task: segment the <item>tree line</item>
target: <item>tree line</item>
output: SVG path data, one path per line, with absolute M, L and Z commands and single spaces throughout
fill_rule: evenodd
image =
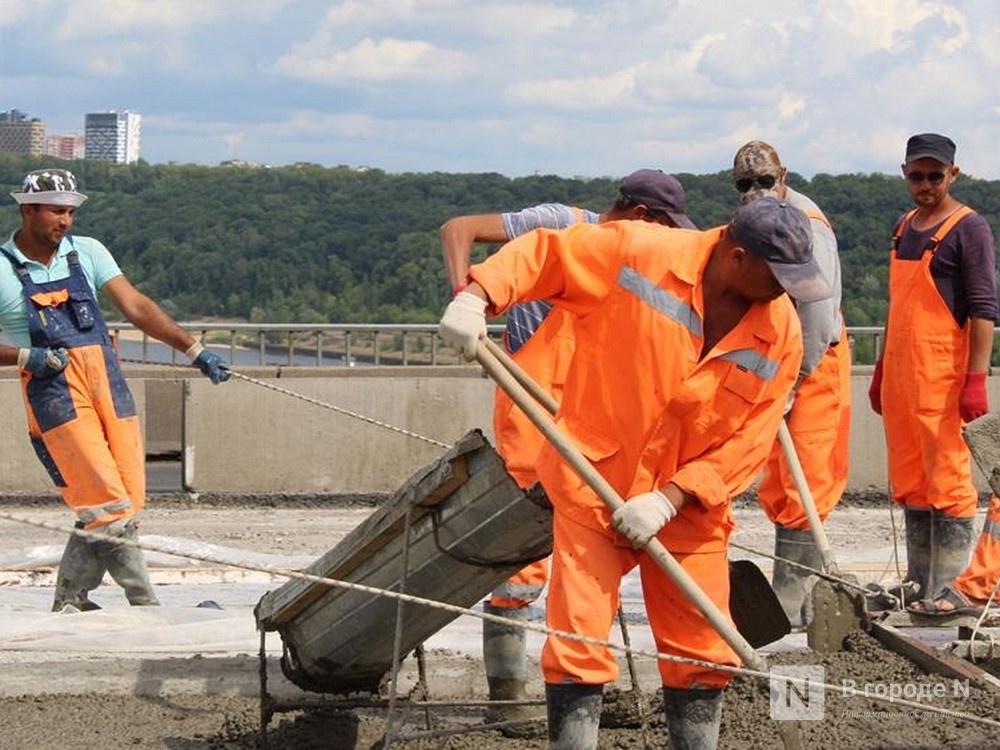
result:
M 79 212 L 73 231 L 103 240 L 134 284 L 181 320 L 223 319 L 265 323 L 300 322 L 436 322 L 450 294 L 442 261 L 438 227 L 453 215 L 511 210 L 552 200 L 601 211 L 617 196 L 617 178 L 580 179 L 545 175 L 509 179 L 501 174 L 402 173 L 307 164 L 275 168 L 259 168 L 138 163 L 125 165 L 83 160 L 66 162 L 0 154 L 0 179 L 4 192 L 18 190 L 24 174 L 32 169 L 57 165 L 72 169 L 89 200 Z M 810 179 L 791 173 L 788 184 L 813 198 L 828 215 L 837 235 L 842 262 L 844 315 L 849 326 L 884 325 L 887 309 L 888 244 L 895 220 L 911 205 L 902 177 L 883 174 L 817 175 Z M 728 171 L 708 175 L 676 174 L 687 192 L 689 217 L 702 228 L 727 222 L 738 202 Z M 978 210 L 1000 232 L 1000 183 L 961 176 L 952 193 Z M 17 226 L 16 205 L 8 199 L 6 234 Z

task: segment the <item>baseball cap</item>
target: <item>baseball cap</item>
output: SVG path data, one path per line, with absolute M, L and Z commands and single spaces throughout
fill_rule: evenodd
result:
M 795 300 L 801 302 L 813 302 L 831 297 L 832 291 L 812 253 L 812 231 L 809 220 L 802 211 L 772 196 L 765 196 L 739 207 L 730 223 L 730 230 L 734 241 L 752 254 L 764 260 L 783 289 Z
M 631 203 L 644 205 L 650 210 L 667 214 L 677 227 L 692 229 L 697 228 L 686 214 L 686 197 L 683 187 L 676 178 L 657 169 L 640 169 L 625 177 L 618 186 L 622 196 Z
M 11 192 L 10 194 L 19 205 L 34 204 L 79 207 L 88 197 L 77 191 L 77 184 L 74 176 L 70 171 L 62 169 L 44 169 L 29 172 L 24 179 L 21 192 Z
M 950 165 L 954 164 L 956 146 L 954 142 L 946 136 L 934 133 L 924 133 L 911 136 L 907 141 L 904 165 L 922 158 L 931 158 L 943 164 Z
M 741 146 L 734 156 L 732 178 L 739 195 L 739 202 L 748 203 L 766 195 L 777 196 L 777 185 L 781 177 L 782 166 L 776 150 L 768 143 L 758 140 L 753 140 Z

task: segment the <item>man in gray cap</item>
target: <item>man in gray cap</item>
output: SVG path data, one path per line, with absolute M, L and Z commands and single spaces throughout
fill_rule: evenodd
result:
M 889 310 L 882 356 L 877 363 L 869 393 L 872 409 L 884 418 L 892 501 L 904 509 L 908 568 L 903 583 L 891 593 L 910 601 L 931 599 L 950 586 L 969 560 L 978 495 L 972 480 L 969 451 L 962 437 L 962 424 L 989 412 L 986 384 L 997 316 L 994 237 L 986 220 L 949 194 L 959 175 L 953 140 L 939 133 L 915 134 L 907 141 L 902 173 L 915 207 L 898 220 L 892 239 L 889 264 Z
M 96 239 L 70 234 L 76 210 L 86 199 L 69 170 L 45 169 L 28 173 L 19 192 L 10 193 L 19 206 L 21 225 L 0 248 L 0 323 L 7 343 L 0 345 L 0 364 L 19 367 L 30 437 L 36 453 L 76 517 L 76 528 L 100 534 L 105 538 L 89 538 L 74 532 L 68 542 L 58 569 L 53 610 L 100 608 L 89 597 L 107 571 L 123 589 L 132 605 L 157 605 L 142 550 L 117 540 L 136 540 L 136 517 L 145 505 L 145 457 L 136 409 L 95 295 L 102 288 L 112 303 L 140 330 L 184 353 L 216 384 L 230 377 L 222 358 L 207 350 L 127 280 L 106 247 Z
M 466 285 L 473 243 L 500 243 L 540 228 L 561 229 L 579 222 L 592 224 L 618 220 L 641 220 L 673 227 L 692 229 L 696 227 L 686 214 L 686 196 L 678 179 L 657 169 L 640 169 L 621 180 L 616 199 L 604 213 L 599 213 L 562 204 L 543 204 L 509 213 L 459 216 L 451 219 L 441 227 L 442 248 L 450 282 L 456 294 Z M 541 300 L 517 304 L 508 311 L 505 342 L 513 358 L 556 402 L 560 399 L 565 373 L 573 348 L 571 319 L 561 312 L 553 312 L 551 303 Z M 524 629 L 483 621 L 483 649 L 490 699 L 499 702 L 526 698 L 527 666 Z M 525 490 L 537 481 L 534 461 L 543 443 L 543 436 L 500 388 L 496 391 L 493 428 L 497 448 L 514 480 Z M 516 621 L 527 620 L 530 606 L 541 594 L 548 580 L 549 561 L 545 559 L 527 566 L 494 591 L 490 600 L 483 605 L 486 612 Z M 489 721 L 526 718 L 533 713 L 529 706 L 502 706 L 488 713 Z M 519 725 L 501 730 L 507 735 L 518 736 L 533 733 L 532 725 Z
M 737 665 L 738 657 L 681 590 L 641 548 L 655 536 L 723 613 L 729 613 L 728 540 L 733 524 L 729 500 L 749 486 L 765 462 L 802 359 L 801 331 L 789 293 L 806 302 L 829 296 L 830 289 L 812 255 L 809 221 L 801 211 L 770 196 L 741 207 L 728 225 L 705 231 L 678 231 L 642 222 L 617 222 L 537 232 L 517 238 L 469 271 L 469 283 L 446 308 L 439 334 L 471 358 L 486 330 L 486 312 L 499 315 L 521 300 L 543 298 L 573 315 L 575 346 L 555 422 L 625 502 L 613 515 L 552 445 L 546 443 L 537 459 L 538 477 L 554 506 L 552 572 L 546 607 L 548 627 L 606 641 L 617 610 L 621 578 L 636 565 L 640 566 L 646 609 L 657 650 L 689 660 L 659 662 L 668 729 L 673 747 L 715 748 L 717 744 L 724 688 L 733 675 L 703 664 Z M 551 749 L 596 749 L 603 685 L 618 678 L 617 660 L 607 648 L 549 636 L 542 654 Z
M 850 349 L 841 310 L 841 271 L 836 238 L 829 220 L 811 199 L 787 186 L 787 171 L 773 146 L 758 139 L 745 144 L 735 153 L 732 177 L 742 205 L 766 196 L 775 196 L 802 210 L 810 219 L 814 255 L 832 289 L 831 297 L 813 302 L 797 301 L 796 307 L 803 330 L 803 360 L 785 418 L 790 436 L 821 520 L 825 521 L 840 499 L 847 483 L 850 418 Z M 772 585 L 793 627 L 806 626 L 811 613 L 809 593 L 816 579 L 808 570 L 821 570 L 822 563 L 794 477 L 780 445 L 774 445 L 756 495 L 775 528 L 775 561 Z

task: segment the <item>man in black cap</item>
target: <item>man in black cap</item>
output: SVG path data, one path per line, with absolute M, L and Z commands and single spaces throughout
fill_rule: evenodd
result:
M 801 329 L 789 295 L 808 302 L 832 293 L 812 255 L 810 222 L 801 211 L 771 196 L 741 207 L 728 225 L 705 231 L 678 231 L 638 221 L 576 226 L 558 232 L 541 230 L 514 240 L 469 271 L 470 284 L 447 306 L 439 333 L 471 358 L 486 330 L 485 313 L 500 314 L 521 300 L 544 298 L 573 316 L 575 347 L 555 421 L 626 503 L 613 514 L 548 442 L 536 460 L 538 476 L 554 506 L 552 572 L 546 605 L 548 627 L 606 641 L 618 606 L 620 579 L 636 565 L 640 566 L 645 604 L 657 650 L 700 662 L 663 660 L 659 663 L 668 727 L 674 747 L 716 748 L 724 690 L 733 675 L 702 664 L 737 665 L 738 657 L 675 583 L 640 549 L 655 536 L 723 613 L 728 613 L 728 537 L 733 526 L 730 499 L 747 488 L 761 469 L 773 442 L 802 357 Z M 551 749 L 596 749 L 603 685 L 618 678 L 617 661 L 607 648 L 551 636 L 542 653 Z
M 908 139 L 902 171 L 915 207 L 897 222 L 889 256 L 889 308 L 883 354 L 877 363 L 869 393 L 872 409 L 884 418 L 892 501 L 904 507 L 908 569 L 903 583 L 891 592 L 906 600 L 926 600 L 951 583 L 967 564 L 978 497 L 971 477 L 970 454 L 961 434 L 963 424 L 989 411 L 986 384 L 997 314 L 994 238 L 987 221 L 949 194 L 961 171 L 955 163 L 955 143 L 945 135 L 924 132 Z
M 561 204 L 543 204 L 509 213 L 459 216 L 451 219 L 441 227 L 442 248 L 450 282 L 457 295 L 466 285 L 473 243 L 501 243 L 539 228 L 560 229 L 579 222 L 596 223 L 618 220 L 638 220 L 682 228 L 696 227 L 685 213 L 686 196 L 678 179 L 657 169 L 641 169 L 622 179 L 616 199 L 602 214 Z M 560 400 L 565 368 L 572 354 L 573 338 L 569 316 L 552 310 L 552 305 L 544 300 L 516 304 L 508 313 L 505 342 L 514 360 L 556 400 Z M 483 651 L 491 701 L 519 700 L 526 697 L 527 668 L 524 629 L 483 621 Z M 543 443 L 542 435 L 502 390 L 497 388 L 493 423 L 496 446 L 514 480 L 525 490 L 537 481 L 535 459 Z M 498 588 L 484 605 L 486 612 L 521 622 L 528 617 L 530 604 L 540 596 L 548 579 L 548 559 L 529 564 Z M 503 706 L 488 712 L 488 720 L 511 720 L 529 717 L 533 709 L 522 706 Z M 502 730 L 509 735 L 521 735 L 532 732 L 530 725 L 520 725 Z

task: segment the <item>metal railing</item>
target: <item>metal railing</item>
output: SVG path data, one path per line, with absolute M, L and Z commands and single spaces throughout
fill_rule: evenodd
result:
M 370 366 L 456 365 L 464 363 L 453 348 L 441 340 L 437 334 L 438 324 L 264 324 L 242 323 L 180 323 L 182 327 L 204 343 L 220 351 L 231 362 L 244 365 L 313 366 Z M 184 356 L 126 323 L 108 323 L 124 356 L 146 362 L 180 362 Z M 884 339 L 884 328 L 880 326 L 848 327 L 848 333 L 855 356 L 855 364 L 871 365 L 881 350 Z M 490 336 L 501 337 L 504 325 L 489 325 Z

